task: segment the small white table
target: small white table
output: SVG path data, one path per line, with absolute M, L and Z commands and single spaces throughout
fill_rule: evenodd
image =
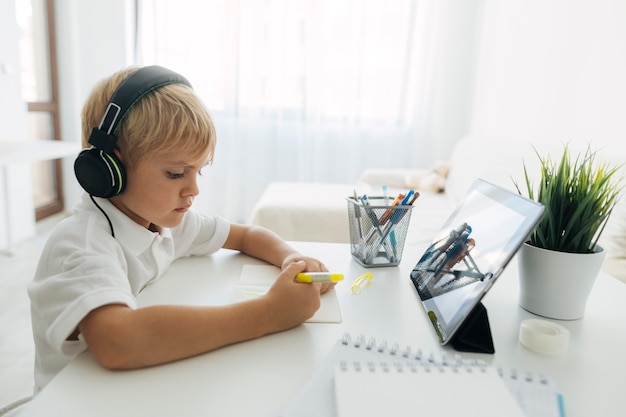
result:
M 292 242 L 301 252 L 321 258 L 332 271 L 344 272 L 347 279 L 336 287 L 343 320 L 341 324 L 304 324 L 288 331 L 227 347 L 189 359 L 145 369 L 120 372 L 109 371 L 99 366 L 89 352 L 84 353 L 71 363 L 40 393 L 25 407 L 20 416 L 60 416 L 69 417 L 129 415 L 144 416 L 202 415 L 227 416 L 275 416 L 306 382 L 345 331 L 356 337 L 361 334 L 437 353 L 440 348 L 408 275 L 424 247 L 406 246 L 401 266 L 370 269 L 375 279 L 360 295 L 353 295 L 349 288 L 352 281 L 366 270 L 351 259 L 348 244 Z M 585 318 L 580 320 L 560 323 L 571 331 L 569 351 L 561 355 L 547 356 L 532 352 L 518 343 L 520 321 L 534 316 L 518 307 L 517 266 L 514 259 L 484 300 L 489 316 L 496 351 L 495 355 L 463 354 L 469 357 L 477 357 L 505 368 L 544 374 L 555 381 L 564 397 L 567 417 L 626 415 L 626 398 L 622 379 L 626 369 L 626 333 L 623 328 L 626 317 L 626 285 L 601 272 L 590 297 Z M 213 256 L 183 259 L 173 264 L 163 277 L 140 295 L 140 303 L 221 304 L 230 302 L 243 265 L 261 262 L 232 251 L 222 250 Z
M 80 150 L 80 145 L 77 143 L 60 141 L 46 140 L 37 141 L 33 140 L 0 140 L 0 166 L 2 170 L 3 180 L 3 186 L 5 193 L 3 200 L 4 210 L 4 221 L 7 239 L 7 253 L 11 253 L 12 241 L 10 207 L 8 193 L 8 167 L 13 164 L 50 160 L 71 156 L 77 156 Z

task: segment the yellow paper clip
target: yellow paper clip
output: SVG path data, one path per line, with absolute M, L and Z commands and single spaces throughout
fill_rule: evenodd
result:
M 351 287 L 351 291 L 355 294 L 360 294 L 363 289 L 368 285 L 369 285 L 373 278 L 373 277 L 372 273 L 368 272 L 367 272 L 357 278 Z

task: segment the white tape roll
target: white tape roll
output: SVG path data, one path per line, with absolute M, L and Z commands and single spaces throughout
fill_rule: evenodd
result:
M 556 354 L 565 352 L 568 347 L 569 339 L 570 335 L 568 330 L 562 326 L 548 321 L 536 319 L 527 319 L 521 323 L 519 335 L 519 339 L 522 344 L 533 351 L 544 354 Z

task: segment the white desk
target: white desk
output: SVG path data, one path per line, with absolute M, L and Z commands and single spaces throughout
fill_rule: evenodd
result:
M 3 188 L 5 191 L 5 195 L 3 199 L 4 209 L 4 222 L 7 239 L 7 252 L 11 252 L 12 241 L 10 209 L 8 194 L 9 185 L 8 180 L 8 166 L 19 163 L 32 162 L 50 160 L 71 156 L 77 156 L 80 150 L 80 144 L 60 141 L 44 140 L 38 141 L 32 140 L 12 141 L 0 140 L 0 166 L 2 170 L 3 182 Z
M 179 362 L 139 370 L 119 372 L 108 371 L 99 366 L 88 352 L 81 355 L 61 372 L 23 411 L 19 416 L 106 416 L 123 415 L 146 416 L 275 416 L 306 381 L 343 333 L 349 331 L 354 337 L 360 334 L 436 352 L 440 348 L 408 276 L 422 248 L 406 247 L 402 264 L 398 267 L 372 269 L 375 281 L 356 297 L 348 290 L 352 280 L 366 270 L 351 260 L 348 244 L 307 243 L 293 242 L 294 246 L 323 260 L 331 270 L 345 272 L 347 279 L 336 287 L 344 322 L 340 324 L 305 324 L 288 331 L 228 347 Z M 496 351 L 495 355 L 472 355 L 509 369 L 542 373 L 551 377 L 563 392 L 567 417 L 626 415 L 626 394 L 622 379 L 626 370 L 626 285 L 604 274 L 600 275 L 589 300 L 585 319 L 560 323 L 572 331 L 568 353 L 556 356 L 543 356 L 528 350 L 518 343 L 519 322 L 533 316 L 518 307 L 517 267 L 514 260 L 483 301 L 488 310 Z M 243 264 L 260 262 L 234 252 L 222 251 L 212 257 L 185 259 L 174 264 L 159 281 L 145 290 L 139 298 L 142 305 L 157 303 L 218 304 L 230 301 Z

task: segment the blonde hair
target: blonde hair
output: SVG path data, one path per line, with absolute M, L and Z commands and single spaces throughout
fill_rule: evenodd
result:
M 133 105 L 119 125 L 116 133 L 117 139 L 116 148 L 118 148 L 127 167 L 132 167 L 159 154 L 176 150 L 193 150 L 199 153 L 208 152 L 208 161 L 212 162 L 216 143 L 216 131 L 207 109 L 191 88 L 181 84 L 169 84 L 148 93 Z M 115 73 L 95 86 L 83 107 L 82 116 L 82 144 L 85 149 L 91 146 L 88 142 L 92 129 L 99 126 L 110 99 L 117 88 L 126 78 L 139 69 L 138 67 L 131 67 Z

